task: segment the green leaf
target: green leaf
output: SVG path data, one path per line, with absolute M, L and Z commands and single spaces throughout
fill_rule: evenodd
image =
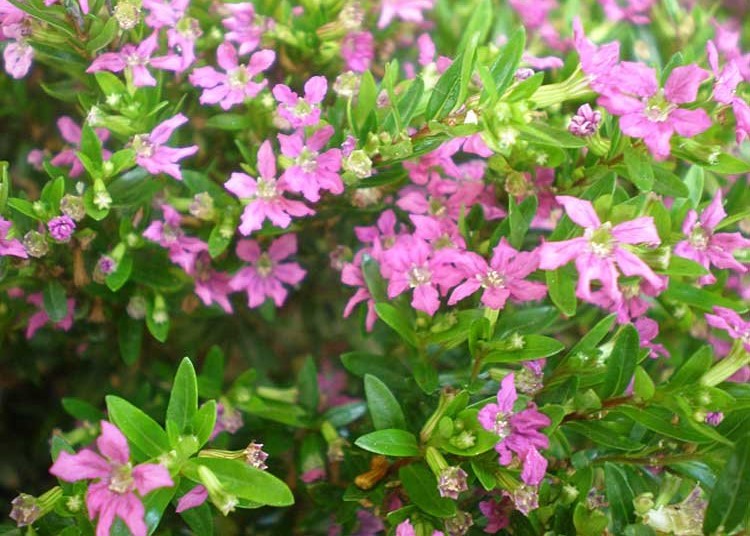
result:
M 226 236 L 226 234 L 222 232 L 223 224 L 219 223 L 213 227 L 209 235 L 208 243 L 209 253 L 212 259 L 217 257 L 225 251 L 231 242 L 232 236 Z
M 680 387 L 690 385 L 697 382 L 710 368 L 714 361 L 713 353 L 710 347 L 704 345 L 691 356 L 673 376 L 669 381 L 669 387 Z
M 504 98 L 504 102 L 519 102 L 530 98 L 541 85 L 544 79 L 544 72 L 538 72 L 528 78 L 515 84 L 507 93 Z
M 552 301 L 564 315 L 569 316 L 575 315 L 577 306 L 577 299 L 575 293 L 576 282 L 573 270 L 568 267 L 563 267 L 545 272 L 546 281 L 550 298 Z
M 221 114 L 213 115 L 206 120 L 204 127 L 222 130 L 233 131 L 246 130 L 252 127 L 253 121 L 249 115 L 230 113 L 223 113 Z
M 641 150 L 636 150 L 629 146 L 624 149 L 624 160 L 627 172 L 626 178 L 632 182 L 638 189 L 644 192 L 648 192 L 652 190 L 654 183 L 654 174 L 651 165 L 652 159 Z
M 606 494 L 609 504 L 609 509 L 613 534 L 623 534 L 625 528 L 630 522 L 634 520 L 634 509 L 633 505 L 634 493 L 628 482 L 627 476 L 621 468 L 611 463 L 607 462 L 605 465 L 605 484 Z
M 539 335 L 527 335 L 521 336 L 523 346 L 519 348 L 513 348 L 513 340 L 505 340 L 498 343 L 492 343 L 492 346 L 499 345 L 505 346 L 503 348 L 492 350 L 486 355 L 484 361 L 486 364 L 495 363 L 503 363 L 516 362 L 552 356 L 564 350 L 565 345 L 553 338 Z
M 87 421 L 92 424 L 97 423 L 104 418 L 104 414 L 97 408 L 85 401 L 77 398 L 68 397 L 62 399 L 62 406 L 68 414 L 81 421 Z
M 140 353 L 143 335 L 143 322 L 131 318 L 127 315 L 122 315 L 118 322 L 118 343 L 121 356 L 123 360 L 127 365 L 131 365 L 137 361 Z
M 456 503 L 452 500 L 439 495 L 436 477 L 425 464 L 420 462 L 404 466 L 399 471 L 399 478 L 412 503 L 429 515 L 441 518 L 452 517 L 456 512 Z
M 241 499 L 245 499 L 260 504 L 272 506 L 288 506 L 294 504 L 294 498 L 291 491 L 285 483 L 270 473 L 251 466 L 241 460 L 199 457 L 191 460 L 184 467 L 184 474 L 193 481 L 200 482 L 197 469 L 200 465 L 211 470 L 221 483 L 227 492 Z
M 705 179 L 705 170 L 700 166 L 694 165 L 690 167 L 683 180 L 689 192 L 688 198 L 693 209 L 697 209 L 698 206 L 702 197 Z
M 362 75 L 360 82 L 359 90 L 357 93 L 357 102 L 352 111 L 353 117 L 355 124 L 351 127 L 359 131 L 362 138 L 363 128 L 368 117 L 375 109 L 378 92 L 377 85 L 371 71 L 365 71 Z
M 418 345 L 416 335 L 411 325 L 411 322 L 404 313 L 392 305 L 387 303 L 376 303 L 375 308 L 376 312 L 380 318 L 390 327 L 399 334 L 404 341 L 415 347 Z
M 341 355 L 341 361 L 344 366 L 350 373 L 362 378 L 369 374 L 377 377 L 393 389 L 404 389 L 407 384 L 407 379 L 409 376 L 409 372 L 396 357 L 389 355 L 382 356 L 363 352 L 349 352 Z
M 393 428 L 396 429 L 407 429 L 405 418 L 402 410 L 396 398 L 387 386 L 378 378 L 367 373 L 364 378 L 365 393 L 368 407 L 374 426 L 378 430 Z
M 654 397 L 655 390 L 655 386 L 653 381 L 649 375 L 643 367 L 639 366 L 635 370 L 634 391 L 637 396 L 644 400 L 649 400 Z
M 608 523 L 608 518 L 602 511 L 597 509 L 593 510 L 589 509 L 583 502 L 577 502 L 573 516 L 573 521 L 576 531 L 576 536 L 599 536 L 605 533 Z
M 597 445 L 612 449 L 626 451 L 634 451 L 643 448 L 641 444 L 631 440 L 619 433 L 608 423 L 592 420 L 590 421 L 574 421 L 566 423 L 562 425 L 562 430 L 570 430 L 584 437 L 589 439 Z
M 658 406 L 652 406 L 645 408 L 639 408 L 623 405 L 612 410 L 611 413 L 620 414 L 645 427 L 662 435 L 683 441 L 698 443 L 704 443 L 713 442 L 713 439 L 707 437 L 703 434 L 693 429 L 681 422 L 676 425 L 673 422 L 675 415 L 672 411 L 666 409 Z
M 116 292 L 126 284 L 132 272 L 133 264 L 133 258 L 130 254 L 125 253 L 118 263 L 115 270 L 106 276 L 105 281 L 107 286 L 111 291 Z
M 409 432 L 398 429 L 383 429 L 361 436 L 355 441 L 355 445 L 365 450 L 379 454 L 397 457 L 404 457 L 419 456 L 420 452 L 416 437 Z
M 628 385 L 633 375 L 637 362 L 639 350 L 639 338 L 638 333 L 632 324 L 627 324 L 623 328 L 615 340 L 614 346 L 611 353 L 606 362 L 606 371 L 605 378 L 600 395 L 602 399 L 620 395 Z
M 700 309 L 706 312 L 713 312 L 713 306 L 719 306 L 726 307 L 741 313 L 748 311 L 748 306 L 741 302 L 725 298 L 711 291 L 674 280 L 670 279 L 668 288 L 661 296 L 679 303 Z
M 191 508 L 180 513 L 180 515 L 196 536 L 213 536 L 214 532 L 213 513 L 208 503 L 206 502 L 197 507 Z
M 418 108 L 424 92 L 424 83 L 421 76 L 417 76 L 410 84 L 398 103 L 398 112 L 401 122 L 404 127 L 408 125 Z M 395 113 L 392 111 L 387 115 L 382 127 L 393 134 L 397 134 L 396 128 Z
M 568 355 L 574 355 L 579 352 L 586 353 L 591 351 L 606 337 L 614 323 L 616 318 L 616 314 L 611 314 L 601 320 L 578 341 L 570 350 Z
M 509 208 L 510 244 L 516 249 L 520 250 L 524 239 L 537 210 L 537 200 L 535 196 L 528 197 L 521 202 L 520 205 L 515 202 L 513 196 L 509 196 Z
M 690 192 L 684 182 L 675 174 L 660 166 L 656 165 L 652 167 L 654 179 L 653 191 L 668 196 L 673 197 L 684 198 L 688 197 Z
M 522 135 L 521 138 L 528 141 L 541 145 L 566 148 L 580 148 L 586 146 L 586 142 L 580 138 L 571 134 L 566 130 L 542 123 L 535 123 L 519 126 L 518 128 Z
M 705 515 L 703 529 L 705 534 L 712 534 L 722 526 L 726 534 L 732 533 L 748 515 L 748 504 L 750 504 L 750 461 L 750 435 L 746 435 L 736 443 L 734 451 L 721 472 L 711 493 Z
M 433 89 L 425 111 L 425 119 L 428 121 L 432 119 L 440 120 L 450 113 L 458 101 L 458 97 L 461 89 L 461 75 L 463 68 L 463 62 L 467 61 L 465 54 L 459 54 L 445 72 L 443 73 Z M 473 57 L 467 60 L 473 63 Z
M 99 33 L 89 39 L 86 43 L 86 50 L 91 54 L 93 54 L 105 47 L 116 37 L 119 30 L 119 25 L 116 17 L 110 17 L 104 25 Z
M 114 395 L 108 395 L 105 399 L 110 420 L 114 423 L 138 451 L 143 459 L 156 458 L 170 450 L 168 438 L 166 433 L 159 424 L 141 410 L 127 401 Z
M 317 370 L 314 359 L 308 355 L 299 373 L 298 380 L 299 402 L 308 412 L 313 414 L 317 411 L 319 399 L 318 381 L 317 374 Z
M 213 431 L 217 415 L 217 408 L 215 400 L 210 400 L 199 407 L 192 420 L 192 425 L 193 431 L 198 440 L 199 446 L 203 446 L 209 439 Z
M 493 18 L 493 10 L 491 0 L 480 0 L 473 10 L 471 17 L 462 32 L 462 35 L 456 50 L 460 53 L 466 49 L 472 37 L 477 34 L 477 43 L 483 43 L 487 37 L 492 26 Z
M 192 363 L 190 359 L 185 357 L 180 364 L 174 379 L 166 414 L 166 419 L 174 422 L 182 433 L 186 433 L 186 428 L 191 424 L 198 408 L 198 401 L 197 380 L 195 371 Z
M 737 174 L 744 174 L 750 172 L 750 163 L 746 162 L 728 154 L 724 153 L 719 155 L 714 164 L 705 166 L 705 169 L 715 173 L 732 175 Z
M 509 40 L 503 48 L 490 69 L 491 74 L 496 86 L 497 96 L 502 95 L 513 79 L 516 70 L 519 64 L 524 50 L 526 37 L 524 26 L 520 26 L 514 31 Z
M 56 323 L 61 321 L 68 315 L 68 308 L 67 299 L 64 287 L 58 281 L 54 280 L 49 281 L 43 292 L 43 302 L 45 310 L 51 322 Z
M 703 266 L 696 262 L 686 258 L 671 254 L 668 269 L 661 271 L 666 275 L 692 277 L 696 277 L 696 278 L 709 273 Z

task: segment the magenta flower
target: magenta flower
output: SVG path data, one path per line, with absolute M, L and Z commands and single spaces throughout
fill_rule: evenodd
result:
M 195 265 L 200 252 L 208 252 L 208 245 L 198 238 L 187 236 L 181 228 L 182 216 L 171 206 L 164 203 L 161 207 L 163 214 L 164 221 L 153 221 L 142 234 L 149 240 L 157 243 L 162 247 L 167 249 L 170 260 L 181 267 L 189 274 L 195 273 Z
M 172 54 L 163 57 L 151 58 L 158 46 L 158 32 L 155 31 L 138 45 L 127 44 L 122 47 L 121 51 L 104 53 L 96 57 L 86 72 L 91 73 L 101 71 L 120 72 L 127 69 L 132 77 L 133 83 L 136 87 L 151 86 L 157 86 L 157 80 L 152 76 L 147 67 L 151 66 L 158 69 L 175 70 L 175 66 L 181 64 L 179 57 Z
M 370 293 L 365 281 L 361 266 L 361 261 L 364 250 L 359 252 L 355 257 L 354 262 L 345 264 L 341 273 L 341 281 L 346 285 L 354 287 L 357 289 L 345 306 L 343 313 L 343 318 L 348 318 L 358 304 L 365 302 L 367 307 L 367 312 L 365 322 L 366 330 L 371 332 L 377 319 L 377 314 L 375 310 L 375 302 Z
M 661 161 L 670 155 L 670 140 L 675 132 L 681 136 L 692 137 L 703 132 L 711 126 L 711 121 L 704 109 L 689 110 L 678 106 L 695 101 L 700 84 L 709 77 L 709 73 L 695 65 L 690 65 L 677 67 L 672 71 L 662 91 L 659 90 L 655 70 L 642 64 L 630 62 L 622 62 L 612 70 L 612 80 L 616 82 L 616 87 L 610 87 L 598 102 L 611 113 L 620 116 L 620 127 L 623 133 L 629 136 L 642 139 L 654 157 Z
M 108 536 L 115 517 L 119 517 L 128 527 L 133 536 L 147 536 L 147 526 L 144 520 L 144 507 L 141 499 L 155 489 L 174 486 L 168 470 L 162 465 L 145 463 L 133 467 L 127 440 L 117 427 L 106 421 L 101 421 L 101 434 L 97 440 L 98 454 L 89 448 L 72 455 L 63 450 L 50 469 L 51 474 L 67 482 L 96 479 L 95 483 L 89 485 L 86 497 L 86 506 L 91 520 L 98 516 L 96 536 Z
M 577 294 L 581 299 L 592 302 L 591 281 L 596 280 L 601 282 L 604 290 L 616 304 L 622 301 L 622 294 L 618 286 L 618 269 L 626 276 L 641 276 L 655 288 L 663 289 L 663 281 L 639 258 L 623 245 L 644 243 L 654 245 L 661 244 L 652 217 L 642 217 L 613 226 L 608 221 L 602 224 L 589 201 L 567 196 L 556 196 L 556 201 L 563 205 L 568 216 L 577 224 L 585 229 L 584 236 L 558 242 L 545 242 L 540 249 L 540 268 L 544 270 L 554 270 L 574 259 L 579 275 Z
M 532 401 L 525 410 L 514 412 L 513 407 L 517 399 L 514 374 L 510 373 L 502 381 L 497 396 L 498 404 L 492 403 L 488 404 L 479 411 L 478 419 L 483 428 L 498 435 L 500 440 L 494 449 L 499 453 L 499 463 L 506 466 L 510 464 L 514 452 L 522 463 L 522 481 L 531 486 L 539 485 L 544 476 L 547 465 L 546 459 L 539 454 L 538 450 L 549 448 L 549 438 L 538 430 L 551 424 L 550 418 L 539 412 Z
M 510 523 L 510 516 L 513 510 L 513 506 L 508 497 L 503 497 L 498 500 L 493 500 L 481 501 L 478 506 L 482 514 L 487 518 L 488 522 L 484 530 L 485 533 L 494 534 L 507 527 Z
M 253 4 L 248 2 L 242 2 L 240 3 L 225 3 L 220 7 L 230 13 L 230 16 L 222 20 L 222 24 L 228 31 L 225 37 L 227 40 L 239 45 L 239 54 L 244 55 L 253 51 L 258 45 L 263 32 L 261 27 L 254 24 L 255 12 Z
M 656 358 L 660 356 L 669 357 L 669 353 L 663 345 L 652 342 L 659 333 L 659 327 L 657 322 L 650 318 L 646 317 L 640 317 L 633 323 L 639 335 L 640 347 L 649 349 L 649 357 Z
M 20 79 L 27 75 L 31 67 L 34 56 L 34 50 L 32 46 L 27 43 L 25 39 L 18 39 L 7 44 L 3 52 L 4 64 L 6 72 L 15 79 Z
M 334 366 L 330 360 L 326 359 L 320 363 L 320 369 L 317 375 L 317 380 L 320 396 L 318 406 L 318 412 L 323 413 L 328 409 L 358 401 L 359 399 L 348 396 L 346 393 L 349 384 L 347 374 L 341 369 Z
M 69 241 L 76 227 L 76 225 L 73 219 L 66 215 L 61 216 L 50 219 L 47 225 L 52 238 L 59 242 L 65 243 Z
M 131 139 L 131 144 L 136 153 L 136 162 L 150 173 L 156 175 L 163 172 L 178 180 L 182 180 L 182 175 L 178 162 L 183 159 L 194 154 L 198 151 L 198 146 L 194 145 L 187 147 L 172 148 L 165 145 L 175 130 L 180 126 L 188 122 L 188 118 L 182 114 L 178 114 L 173 117 L 164 121 L 155 127 L 150 134 L 142 134 L 136 135 Z
M 624 20 L 640 25 L 649 23 L 650 21 L 648 14 L 651 9 L 658 0 L 598 0 L 604 9 L 606 17 L 612 21 L 616 22 Z
M 478 254 L 471 252 L 454 252 L 446 254 L 446 258 L 451 259 L 465 280 L 451 294 L 448 305 L 452 305 L 483 288 L 481 301 L 486 306 L 493 309 L 503 309 L 508 298 L 520 301 L 540 300 L 546 293 L 546 286 L 542 283 L 526 281 L 526 277 L 538 268 L 539 260 L 538 249 L 531 252 L 518 252 L 503 239 L 495 248 L 489 263 Z
M 381 13 L 377 25 L 378 29 L 382 29 L 388 26 L 395 17 L 407 22 L 424 22 L 424 17 L 422 11 L 432 9 L 434 5 L 434 0 L 381 0 Z
M 197 68 L 192 72 L 189 78 L 193 85 L 204 89 L 200 98 L 201 104 L 220 104 L 222 109 L 227 110 L 236 105 L 256 96 L 267 84 L 267 80 L 256 82 L 252 80 L 262 72 L 268 69 L 275 59 L 275 53 L 271 50 L 263 50 L 253 53 L 247 65 L 239 63 L 237 52 L 233 45 L 228 42 L 224 42 L 217 48 L 217 61 L 220 67 L 226 72 L 222 73 L 209 66 Z
M 586 74 L 590 87 L 598 93 L 602 93 L 609 89 L 613 84 L 611 77 L 612 69 L 619 63 L 619 42 L 610 42 L 600 47 L 596 45 L 586 37 L 580 20 L 577 16 L 573 21 L 574 37 L 574 46 L 579 55 L 582 71 Z
M 438 289 L 446 290 L 456 284 L 461 278 L 460 274 L 446 262 L 439 259 L 433 254 L 433 250 L 425 241 L 411 236 L 407 235 L 399 237 L 394 246 L 383 254 L 383 264 L 386 269 L 381 269 L 382 276 L 388 279 L 387 295 L 391 299 L 413 288 L 412 306 L 433 316 L 440 305 Z
M 32 305 L 36 306 L 37 310 L 28 320 L 25 335 L 26 339 L 31 339 L 34 335 L 41 327 L 50 322 L 49 318 L 44 307 L 42 292 L 27 295 L 26 301 Z M 67 331 L 72 327 L 75 302 L 71 297 L 66 300 L 67 314 L 61 321 L 54 323 L 54 327 L 60 330 Z
M 80 176 L 84 169 L 76 153 L 80 150 L 80 146 L 82 135 L 82 129 L 69 116 L 62 116 L 57 121 L 58 128 L 64 140 L 72 146 L 65 149 L 51 159 L 50 164 L 57 166 L 71 166 L 69 177 L 74 178 Z M 95 133 L 102 142 L 106 141 L 109 137 L 109 132 L 105 129 L 95 129 Z M 103 149 L 102 154 L 103 159 L 108 159 L 111 155 L 110 151 Z
M 170 28 L 176 26 L 181 19 L 185 16 L 189 4 L 189 0 L 142 0 L 142 7 L 149 11 L 144 20 L 148 26 L 154 29 L 159 29 L 165 27 Z
M 210 257 L 207 253 L 202 252 L 195 263 L 195 272 L 190 274 L 194 277 L 196 294 L 207 307 L 216 302 L 226 313 L 232 313 L 233 309 L 229 297 L 232 291 L 230 285 L 231 275 L 214 270 L 211 266 Z
M 272 298 L 277 307 L 282 306 L 288 294 L 283 284 L 296 285 L 301 282 L 307 272 L 295 262 L 281 262 L 297 252 L 297 239 L 295 234 L 286 234 L 272 242 L 267 252 L 262 252 L 258 243 L 253 240 L 241 240 L 238 244 L 236 250 L 237 257 L 251 264 L 237 271 L 230 282 L 230 287 L 236 291 L 244 290 L 247 294 L 249 308 L 259 307 L 268 298 Z
M 577 113 L 572 117 L 568 127 L 569 132 L 577 136 L 584 137 L 592 136 L 596 132 L 601 121 L 601 113 L 598 111 L 594 111 L 589 104 L 584 104 L 578 108 Z
M 453 220 L 446 218 L 439 219 L 435 217 L 410 214 L 409 217 L 413 224 L 415 229 L 413 235 L 417 238 L 424 240 L 435 250 L 448 250 L 465 249 L 466 245 L 464 239 L 461 235 L 459 227 Z
M 357 73 L 362 73 L 369 69 L 375 54 L 374 38 L 370 32 L 352 32 L 347 34 L 342 41 L 341 46 L 341 54 L 348 69 Z
M 704 210 L 699 217 L 695 210 L 690 210 L 682 226 L 682 231 L 688 238 L 680 242 L 674 248 L 674 254 L 693 260 L 707 269 L 712 265 L 722 269 L 730 269 L 740 273 L 745 273 L 748 269 L 733 257 L 734 250 L 744 248 L 750 248 L 750 240 L 743 237 L 739 232 L 731 233 L 714 233 L 716 226 L 727 217 L 722 205 L 722 192 L 718 190 L 712 201 Z M 701 285 L 712 284 L 717 280 L 713 274 L 707 274 L 698 278 Z
M 19 240 L 7 237 L 13 224 L 9 221 L 0 216 L 0 256 L 13 256 L 23 258 L 28 258 L 28 254 L 22 244 Z
M 336 148 L 321 152 L 334 133 L 334 127 L 327 125 L 314 133 L 305 140 L 302 133 L 298 131 L 290 135 L 278 134 L 282 154 L 293 160 L 293 164 L 286 170 L 282 176 L 291 191 L 301 193 L 308 201 L 315 202 L 320 199 L 320 190 L 326 190 L 336 195 L 343 193 L 344 186 L 339 173 L 341 165 L 341 150 Z
M 739 144 L 750 136 L 750 105 L 743 99 L 736 94 L 736 88 L 743 79 L 741 68 L 736 59 L 731 59 L 720 71 L 718 64 L 718 51 L 713 41 L 707 41 L 707 52 L 708 60 L 715 77 L 713 97 L 718 103 L 732 106 L 736 123 L 736 142 Z
M 197 485 L 179 498 L 175 511 L 180 513 L 189 509 L 197 507 L 204 503 L 208 498 L 208 491 L 203 485 Z
M 746 322 L 734 311 L 725 307 L 714 306 L 714 314 L 706 314 L 705 317 L 709 326 L 726 331 L 732 339 L 741 341 L 745 350 L 750 352 L 750 322 Z
M 276 161 L 270 141 L 266 140 L 261 146 L 258 152 L 258 166 L 259 176 L 256 180 L 244 173 L 234 172 L 225 184 L 225 188 L 242 200 L 246 205 L 241 218 L 240 233 L 246 236 L 262 227 L 263 222 L 267 218 L 275 225 L 282 228 L 286 228 L 290 225 L 292 217 L 301 217 L 314 214 L 313 210 L 300 201 L 286 199 L 283 194 L 291 189 L 284 178 L 276 179 Z
M 320 121 L 321 110 L 319 105 L 325 97 L 328 85 L 325 76 L 313 76 L 304 84 L 304 98 L 300 97 L 287 86 L 282 84 L 275 85 L 272 92 L 275 98 L 279 103 L 278 110 L 279 115 L 288 121 L 292 128 L 317 125 Z

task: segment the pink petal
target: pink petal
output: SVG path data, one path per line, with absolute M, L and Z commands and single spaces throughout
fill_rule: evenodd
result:
M 709 78 L 709 73 L 696 65 L 678 66 L 672 71 L 664 87 L 664 94 L 666 99 L 671 102 L 677 104 L 682 104 L 692 102 L 696 100 L 698 89 L 702 82 Z
M 547 460 L 539 453 L 535 447 L 531 447 L 522 458 L 523 466 L 521 477 L 524 482 L 529 485 L 536 486 L 540 484 L 544 477 L 547 466 Z
M 100 453 L 113 462 L 122 465 L 128 463 L 130 456 L 129 446 L 125 437 L 117 427 L 107 421 L 101 421 L 101 433 L 97 440 L 97 446 Z
M 702 227 L 711 232 L 726 216 L 726 213 L 723 207 L 722 193 L 719 188 L 716 193 L 710 204 L 703 211 L 700 216 L 700 220 Z
M 517 392 L 515 386 L 515 380 L 514 373 L 510 373 L 504 377 L 501 383 L 500 389 L 498 390 L 497 397 L 499 411 L 505 413 L 509 414 L 512 412 L 514 403 L 517 399 Z
M 586 251 L 588 241 L 582 237 L 569 240 L 557 242 L 546 242 L 541 245 L 539 250 L 540 256 L 539 268 L 546 270 L 554 270 L 566 264 L 581 254 Z
M 237 256 L 241 259 L 248 262 L 254 262 L 259 259 L 261 252 L 259 244 L 254 240 L 240 240 L 237 245 L 236 250 Z
M 217 47 L 217 62 L 221 68 L 228 72 L 230 72 L 238 68 L 239 64 L 235 48 L 228 42 L 224 42 Z
M 275 261 L 283 260 L 297 252 L 297 238 L 296 234 L 290 233 L 284 235 L 272 243 L 268 250 L 269 257 Z
M 423 311 L 433 316 L 440 306 L 438 291 L 432 286 L 427 284 L 415 287 L 411 304 L 415 309 Z
M 670 112 L 669 121 L 679 135 L 686 137 L 696 136 L 711 127 L 712 122 L 705 110 L 700 108 L 693 110 L 679 108 Z
M 652 245 L 657 245 L 661 242 L 653 221 L 653 217 L 640 217 L 633 220 L 621 223 L 615 226 L 612 231 L 613 236 L 620 242 L 631 244 L 635 244 L 644 243 Z
M 174 483 L 167 468 L 159 464 L 140 464 L 134 468 L 132 474 L 136 488 L 141 496 L 144 496 L 155 489 L 166 487 L 172 487 Z
M 569 218 L 581 227 L 595 229 L 601 226 L 601 222 L 594 209 L 590 201 L 584 200 L 569 196 L 555 196 L 556 201 L 563 206 Z
M 174 131 L 180 126 L 188 122 L 188 118 L 184 115 L 180 113 L 167 120 L 164 121 L 155 127 L 149 136 L 150 142 L 157 144 L 163 144 L 168 141 Z
M 62 451 L 59 456 L 50 469 L 50 473 L 64 481 L 71 482 L 82 480 L 107 477 L 111 471 L 111 465 L 102 457 L 89 449 L 85 449 L 76 454 L 72 454 Z
M 132 492 L 119 496 L 116 502 L 116 515 L 122 519 L 130 530 L 132 536 L 147 536 L 148 529 L 144 519 L 145 510 L 141 501 Z
M 207 500 L 208 496 L 207 489 L 201 485 L 197 485 L 180 498 L 176 508 L 176 512 L 180 513 L 184 511 L 201 505 Z
M 305 94 L 305 100 L 310 104 L 315 104 L 319 103 L 324 99 L 328 86 L 326 78 L 322 76 L 313 76 L 305 84 L 304 88 Z
M 265 140 L 258 151 L 258 169 L 261 177 L 265 179 L 273 179 L 276 175 L 276 160 L 270 141 Z

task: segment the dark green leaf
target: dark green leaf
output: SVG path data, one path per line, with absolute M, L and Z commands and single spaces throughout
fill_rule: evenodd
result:
M 628 482 L 627 474 L 618 466 L 608 462 L 605 465 L 605 485 L 606 493 L 609 504 L 609 509 L 613 534 L 623 534 L 625 528 L 630 522 L 634 520 L 634 509 L 633 504 L 634 494 Z
M 380 380 L 376 377 L 366 373 L 364 380 L 365 393 L 370 414 L 375 428 L 379 430 L 391 428 L 398 429 L 407 429 L 405 418 L 402 410 L 396 398 L 387 386 Z
M 525 46 L 525 30 L 523 26 L 519 26 L 510 37 L 493 64 L 490 71 L 496 87 L 497 95 L 502 95 L 512 81 L 521 59 Z
M 419 456 L 420 452 L 416 437 L 412 434 L 406 431 L 398 429 L 383 429 L 361 436 L 355 441 L 355 445 L 365 450 L 379 454 L 397 457 L 404 457 Z
M 127 365 L 131 365 L 136 362 L 140 354 L 143 334 L 143 323 L 126 315 L 122 315 L 118 322 L 118 341 L 120 353 L 123 360 Z
M 64 288 L 57 280 L 50 280 L 43 292 L 43 301 L 45 310 L 51 322 L 57 323 L 62 321 L 68 315 L 68 307 L 66 293 Z
M 113 272 L 106 276 L 105 281 L 107 286 L 111 291 L 116 292 L 126 284 L 129 279 L 133 266 L 133 258 L 130 254 L 125 253 L 116 266 L 116 268 Z
M 725 533 L 732 533 L 737 526 L 748 516 L 748 506 L 750 502 L 750 459 L 750 435 L 746 435 L 736 443 L 734 451 L 721 472 L 711 493 L 705 515 L 703 529 L 705 534 L 712 534 L 722 526 Z
M 375 309 L 380 319 L 382 320 L 390 327 L 399 334 L 404 341 L 415 347 L 417 346 L 417 340 L 416 335 L 412 327 L 411 322 L 404 313 L 389 303 L 376 303 Z
M 720 306 L 729 308 L 741 313 L 748 311 L 748 305 L 742 302 L 723 297 L 716 293 L 708 290 L 670 279 L 669 286 L 662 296 L 678 303 L 688 305 L 702 310 L 706 312 L 713 312 L 713 306 Z
M 444 518 L 453 516 L 456 512 L 456 504 L 453 500 L 439 496 L 436 477 L 424 463 L 415 463 L 402 467 L 399 471 L 399 478 L 411 501 L 420 509 L 432 516 Z
M 314 359 L 308 355 L 299 373 L 298 379 L 299 401 L 302 406 L 309 412 L 313 414 L 317 411 L 319 398 L 317 370 Z
M 87 402 L 77 398 L 68 397 L 62 399 L 62 404 L 65 411 L 76 419 L 82 421 L 87 421 L 90 423 L 95 424 L 104 418 L 104 414 L 97 408 Z
M 602 399 L 620 395 L 630 383 L 637 363 L 639 350 L 639 338 L 638 333 L 632 324 L 627 324 L 622 329 L 615 339 L 615 343 L 611 353 L 606 362 L 606 373 L 604 383 L 602 387 L 601 394 Z
M 193 365 L 190 359 L 185 357 L 180 364 L 174 380 L 166 413 L 166 419 L 174 422 L 180 431 L 184 433 L 188 425 L 190 425 L 198 408 L 197 378 Z
M 110 420 L 119 428 L 133 446 L 146 458 L 155 458 L 170 450 L 170 447 L 166 432 L 150 417 L 141 410 L 125 400 L 114 395 L 110 395 L 105 398 Z
M 591 351 L 606 337 L 614 323 L 616 318 L 616 314 L 611 314 L 601 320 L 576 343 L 569 351 L 569 355 L 573 355 L 578 352 L 586 353 Z
M 607 448 L 625 451 L 634 451 L 643 448 L 641 444 L 631 440 L 619 433 L 608 423 L 593 420 L 580 422 L 574 421 L 563 424 L 562 429 L 566 430 L 570 430 L 592 441 L 596 444 Z

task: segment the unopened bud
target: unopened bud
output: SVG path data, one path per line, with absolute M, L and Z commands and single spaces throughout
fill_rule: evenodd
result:
M 360 149 L 352 151 L 350 155 L 343 160 L 343 169 L 352 173 L 358 178 L 363 179 L 372 176 L 372 162 L 366 152 Z
M 601 119 L 601 113 L 598 111 L 594 111 L 589 104 L 585 104 L 580 106 L 576 114 L 571 119 L 568 129 L 570 133 L 580 137 L 587 137 L 593 135 L 598 129 Z
M 212 197 L 207 192 L 202 192 L 195 195 L 192 202 L 189 207 L 190 214 L 201 220 L 208 221 L 213 220 L 215 213 L 214 202 Z
M 37 498 L 31 495 L 23 493 L 19 495 L 11 502 L 12 508 L 10 516 L 16 523 L 18 527 L 23 527 L 32 524 L 40 517 L 41 511 L 37 501 Z
M 114 16 L 122 30 L 131 30 L 137 25 L 140 19 L 141 11 L 140 4 L 129 0 L 120 0 L 115 7 L 114 12 Z
M 49 247 L 45 235 L 33 230 L 31 230 L 24 235 L 23 241 L 23 245 L 27 253 L 32 257 L 39 258 L 47 254 Z
M 262 470 L 268 469 L 265 461 L 269 455 L 264 451 L 262 450 L 263 444 L 255 443 L 253 440 L 243 451 L 246 462 L 253 467 Z
M 467 534 L 470 528 L 474 524 L 472 516 L 467 512 L 459 511 L 455 516 L 446 520 L 444 524 L 445 531 L 448 536 L 463 536 Z
M 145 317 L 147 310 L 147 303 L 145 297 L 138 295 L 136 295 L 131 297 L 126 308 L 128 315 L 132 318 L 137 320 Z
M 76 221 L 82 220 L 85 216 L 85 210 L 83 200 L 81 197 L 67 194 L 62 197 L 59 205 L 61 212 Z
M 362 76 L 352 71 L 347 71 L 337 76 L 333 85 L 333 91 L 342 98 L 352 98 L 358 93 Z

